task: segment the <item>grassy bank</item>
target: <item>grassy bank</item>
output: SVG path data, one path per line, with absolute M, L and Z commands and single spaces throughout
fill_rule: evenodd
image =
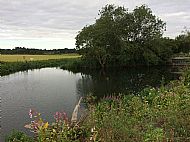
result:
M 34 61 L 44 60 L 57 59 L 64 59 L 73 58 L 77 58 L 81 56 L 77 54 L 62 54 L 58 55 L 60 54 L 54 55 L 23 55 L 25 54 L 21 55 L 20 54 L 18 55 L 0 55 L 0 62 L 19 62 Z
M 0 72 L 0 76 L 6 75 L 20 71 L 24 71 L 30 69 L 34 69 L 48 67 L 59 67 L 63 66 L 66 68 L 75 68 L 73 65 L 72 67 L 70 66 L 74 64 L 75 61 L 76 63 L 78 59 L 79 61 L 80 55 L 76 54 L 64 54 L 60 55 L 0 55 L 0 65 L 1 69 Z
M 97 103 L 92 96 L 88 96 L 85 100 L 87 107 L 87 115 L 84 114 L 82 118 L 74 122 L 68 118 L 64 112 L 57 112 L 54 116 L 56 122 L 50 123 L 46 122 L 41 118 L 40 114 L 34 111 L 30 111 L 30 115 L 33 119 L 30 124 L 25 126 L 35 132 L 35 138 L 28 138 L 28 136 L 24 134 L 18 133 L 20 139 L 24 138 L 20 141 L 53 142 L 51 141 L 76 142 L 146 142 L 153 141 L 157 142 L 161 141 L 165 142 L 170 141 L 170 142 L 179 141 L 179 142 L 190 141 L 190 72 L 188 70 L 180 80 L 172 81 L 168 85 L 157 88 L 147 88 L 145 89 L 137 95 L 129 94 L 122 94 L 116 97 L 110 96 L 104 98 Z M 14 133 L 7 138 L 7 141 L 11 141 L 18 136 Z
M 20 71 L 25 71 L 31 69 L 37 69 L 47 67 L 59 67 L 63 66 L 69 68 L 71 68 L 70 66 L 74 64 L 74 62 L 78 62 L 76 61 L 81 59 L 77 58 L 68 58 L 66 59 L 53 59 L 47 60 L 35 61 L 31 61 L 15 62 L 0 62 L 1 69 L 0 72 L 0 76 L 6 75 Z M 75 67 L 73 66 L 72 66 L 73 69 Z

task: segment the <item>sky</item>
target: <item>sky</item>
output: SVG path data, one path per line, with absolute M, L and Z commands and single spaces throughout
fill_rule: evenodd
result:
M 133 10 L 137 6 L 144 4 L 148 5 L 152 10 L 154 14 L 160 18 L 165 22 L 167 26 L 164 35 L 165 36 L 172 38 L 180 34 L 184 27 L 190 28 L 190 0 L 0 0 L 0 48 L 5 49 L 17 47 L 35 48 L 42 49 L 74 48 L 75 48 L 75 37 L 80 30 L 86 25 L 93 24 L 98 16 L 98 12 L 101 8 L 107 4 L 113 4 L 123 6 L 129 10 Z

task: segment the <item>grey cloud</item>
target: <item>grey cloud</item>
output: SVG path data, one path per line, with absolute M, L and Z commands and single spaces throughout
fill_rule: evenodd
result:
M 174 38 L 175 36 L 179 35 L 185 26 L 189 26 L 190 24 L 190 0 L 153 0 L 149 0 L 148 4 L 149 6 L 157 16 L 159 16 L 162 20 L 166 22 L 167 30 L 165 33 L 165 36 L 169 36 Z
M 113 3 L 117 5 L 123 5 L 131 9 L 138 5 L 147 4 L 153 11 L 157 15 L 167 22 L 167 30 L 166 35 L 173 37 L 180 33 L 180 32 L 184 26 L 188 26 L 190 23 L 190 12 L 189 8 L 190 2 L 189 0 L 158 0 L 102 0 L 93 0 L 95 1 L 87 0 L 74 0 L 70 1 L 66 0 L 0 0 L 0 37 L 3 38 L 13 37 L 18 38 L 33 38 L 44 37 L 61 38 L 74 38 L 76 34 L 80 29 L 86 25 L 94 22 L 98 12 L 102 6 L 109 3 Z

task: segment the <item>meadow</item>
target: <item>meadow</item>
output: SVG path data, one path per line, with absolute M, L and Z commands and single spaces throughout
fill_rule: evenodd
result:
M 57 59 L 62 59 L 77 58 L 81 56 L 77 54 L 65 54 L 49 55 L 28 55 L 24 54 L 22 55 L 0 55 L 0 62 L 16 62 L 31 61 L 38 61 L 42 60 Z
M 18 55 L 0 55 L 0 65 L 1 69 L 0 72 L 0 76 L 6 75 L 20 71 L 25 71 L 31 69 L 43 68 L 48 67 L 57 67 L 66 68 L 70 68 L 71 64 L 72 66 L 74 62 L 78 62 L 81 56 L 78 54 L 63 54 L 45 55 L 31 55 L 22 54 Z

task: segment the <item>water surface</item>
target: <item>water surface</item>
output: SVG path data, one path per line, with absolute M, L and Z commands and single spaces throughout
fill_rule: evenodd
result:
M 114 94 L 116 95 L 120 93 L 138 92 L 147 86 L 152 86 L 157 87 L 163 82 L 167 83 L 167 82 L 176 78 L 176 75 L 170 73 L 170 69 L 166 68 L 145 68 L 123 69 L 119 69 L 103 71 L 85 71 L 78 73 L 73 73 L 65 70 L 54 68 L 45 68 L 41 69 L 30 70 L 26 72 L 21 72 L 1 77 L 0 80 L 0 95 L 1 99 L 0 110 L 1 108 L 0 116 L 1 114 L 0 124 L 1 128 L 0 141 L 4 141 L 4 136 L 9 133 L 13 129 L 15 129 L 23 131 L 28 132 L 23 126 L 31 121 L 28 116 L 28 112 L 30 108 L 34 109 L 42 113 L 43 118 L 48 121 L 53 121 L 53 116 L 56 111 L 64 111 L 70 116 L 78 100 L 81 96 L 85 96 L 91 93 L 95 95 L 100 98 L 106 95 Z

